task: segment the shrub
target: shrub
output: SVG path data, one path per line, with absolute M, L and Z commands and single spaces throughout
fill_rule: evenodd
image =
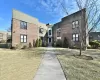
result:
M 55 40 L 52 44 L 53 47 L 56 47 L 56 43 Z
M 16 47 L 16 49 L 22 49 L 23 47 L 23 45 L 21 44 L 17 44 Z
M 43 47 L 47 47 L 47 42 L 45 40 L 42 45 Z
M 92 49 L 91 45 L 90 45 L 86 47 L 88 48 L 86 49 Z
M 11 43 L 12 41 L 12 39 L 9 39 L 8 38 L 7 43 Z
M 29 44 L 29 48 L 32 48 L 32 45 L 30 41 Z
M 56 47 L 62 47 L 62 41 L 60 39 L 56 41 Z
M 35 45 L 35 47 L 39 47 L 39 39 L 37 39 Z
M 16 47 L 12 47 L 9 49 L 16 50 Z
M 65 37 L 63 42 L 63 46 L 64 48 L 68 48 L 69 46 L 68 39 Z
M 27 45 L 25 45 L 20 49 L 27 49 L 28 48 Z
M 99 47 L 100 43 L 96 40 L 94 41 L 89 42 L 89 43 L 93 49 L 94 47 L 95 49 Z
M 42 47 L 42 41 L 43 40 L 39 39 L 39 47 Z

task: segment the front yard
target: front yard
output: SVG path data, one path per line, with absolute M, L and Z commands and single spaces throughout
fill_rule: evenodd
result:
M 93 60 L 87 60 L 79 58 L 78 58 L 72 55 L 80 54 L 79 53 L 79 51 L 75 50 L 71 50 L 65 49 L 67 50 L 63 49 L 65 50 L 56 50 L 57 53 L 58 51 L 58 58 L 62 66 L 64 71 L 67 78 L 67 80 L 100 80 L 100 50 L 88 50 L 85 52 L 83 52 L 83 55 L 92 56 L 93 58 Z
M 0 49 L 0 80 L 33 80 L 33 76 L 34 77 L 39 66 L 42 59 L 42 55 L 45 53 L 43 49 L 34 49 L 36 48 L 29 50 L 16 50 L 4 49 Z

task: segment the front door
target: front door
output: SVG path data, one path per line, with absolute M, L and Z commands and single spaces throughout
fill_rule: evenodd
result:
M 51 46 L 52 44 L 52 38 L 48 38 L 48 45 Z

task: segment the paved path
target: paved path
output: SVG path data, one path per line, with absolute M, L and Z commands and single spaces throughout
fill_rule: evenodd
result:
M 40 66 L 34 79 L 32 80 L 66 80 L 62 69 L 58 60 L 56 56 L 52 50 L 48 48 L 48 50 L 44 56 L 43 60 Z

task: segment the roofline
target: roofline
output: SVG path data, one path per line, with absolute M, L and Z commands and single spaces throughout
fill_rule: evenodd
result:
M 81 12 L 82 11 L 86 11 L 86 8 L 84 8 L 71 14 L 62 18 L 63 21 L 65 18 L 66 18 L 76 14 Z
M 14 10 L 26 15 L 36 19 L 37 20 L 39 19 L 37 18 L 32 16 L 23 12 L 13 8 L 12 11 L 13 14 L 13 10 Z M 13 17 L 12 16 L 12 18 L 13 18 Z

